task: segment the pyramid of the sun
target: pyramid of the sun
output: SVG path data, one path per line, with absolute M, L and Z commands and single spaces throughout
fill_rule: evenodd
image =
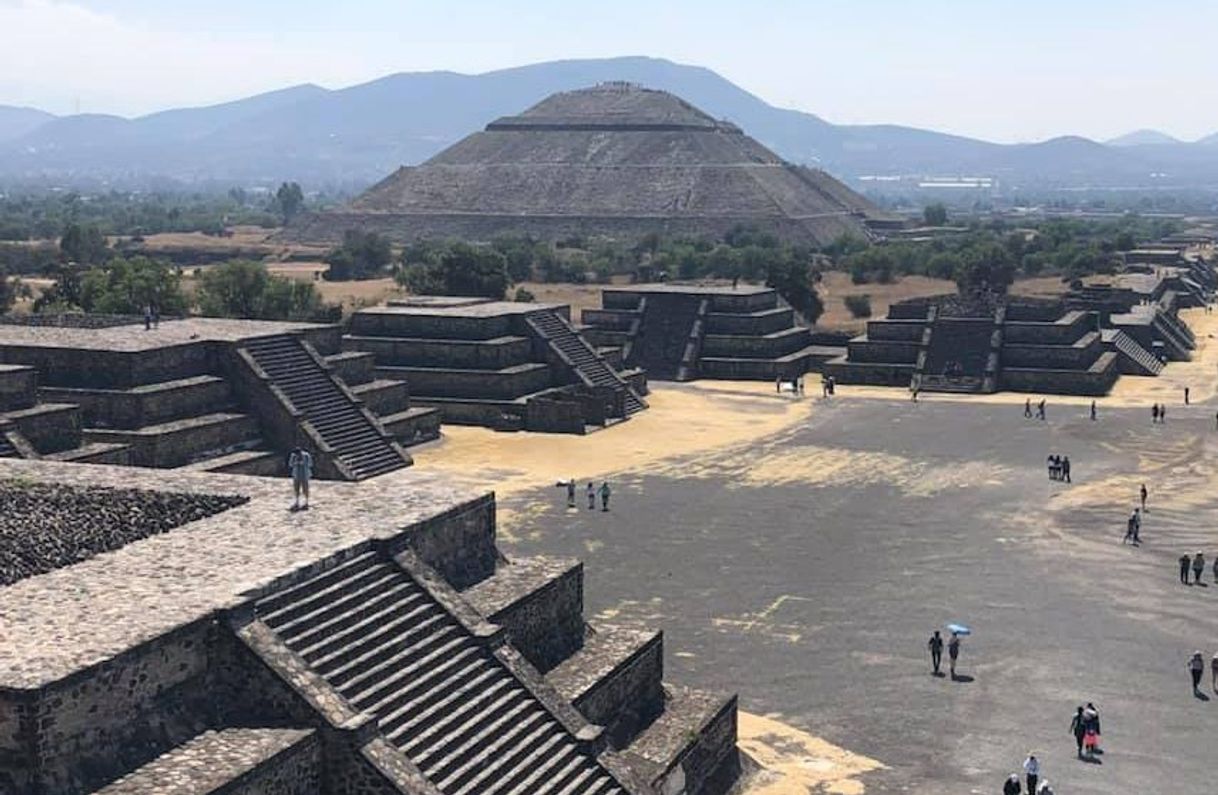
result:
M 431 236 L 486 240 L 502 234 L 528 234 L 547 239 L 591 234 L 627 238 L 649 233 L 717 237 L 740 225 L 763 229 L 792 241 L 827 242 L 845 233 L 866 237 L 868 221 L 878 216 L 874 206 L 825 172 L 788 163 L 730 123 L 716 120 L 673 94 L 621 82 L 552 95 L 519 115 L 498 119 L 417 167 L 403 167 L 339 211 L 311 216 L 295 231 L 303 239 L 329 240 L 354 227 L 379 232 L 399 241 Z

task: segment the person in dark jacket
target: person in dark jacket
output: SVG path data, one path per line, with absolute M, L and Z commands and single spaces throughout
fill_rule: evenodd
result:
M 1021 783 L 1018 775 L 1013 773 L 1006 780 L 1003 787 L 1003 795 L 1021 795 Z
M 1086 731 L 1086 720 L 1084 714 L 1084 708 L 1079 706 L 1071 721 L 1070 727 L 1070 731 L 1074 736 L 1076 740 L 1076 751 L 1077 757 L 1081 759 L 1083 756 L 1083 744 Z

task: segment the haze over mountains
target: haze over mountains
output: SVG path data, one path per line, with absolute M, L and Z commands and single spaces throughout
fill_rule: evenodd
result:
M 649 58 L 623 58 L 549 62 L 472 76 L 448 72 L 402 73 L 336 91 L 306 84 L 215 106 L 172 110 L 132 119 L 95 113 L 58 117 L 33 109 L 0 106 L 0 183 L 33 182 L 86 185 L 145 186 L 164 180 L 211 186 L 274 184 L 288 178 L 310 187 L 334 186 L 359 189 L 382 178 L 401 165 L 418 163 L 498 117 L 518 113 L 551 93 L 621 79 L 673 92 L 716 117 L 727 118 L 789 160 L 819 166 L 852 183 L 865 176 L 904 177 L 915 183 L 922 177 L 989 177 L 1010 188 L 1097 187 L 1198 188 L 1218 186 L 1218 134 L 1190 144 L 1151 130 L 1141 130 L 1103 144 L 1074 136 L 1032 144 L 1005 145 L 897 125 L 836 125 L 809 113 L 773 107 L 708 69 Z

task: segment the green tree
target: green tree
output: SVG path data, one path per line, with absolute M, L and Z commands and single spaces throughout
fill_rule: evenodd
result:
M 78 304 L 84 311 L 108 314 L 140 314 L 145 306 L 154 305 L 162 315 L 183 315 L 189 306 L 181 288 L 181 274 L 179 270 L 164 262 L 138 256 L 130 259 L 114 258 L 105 265 L 87 270 L 81 279 Z
M 196 294 L 200 313 L 207 316 L 275 320 L 307 321 L 319 319 L 334 312 L 323 303 L 312 282 L 302 281 L 271 275 L 263 263 L 241 260 L 233 260 L 204 270 L 201 274 Z
M 815 275 L 808 261 L 785 257 L 779 257 L 774 260 L 768 269 L 766 284 L 778 291 L 780 295 L 810 323 L 815 323 L 824 311 L 823 303 L 815 288 Z
M 96 226 L 82 226 L 76 223 L 70 223 L 65 228 L 59 243 L 61 258 L 65 261 L 85 265 L 102 263 L 110 254 L 105 238 Z
M 924 207 L 923 214 L 924 221 L 927 226 L 940 227 L 946 225 L 948 218 L 948 212 L 946 206 L 942 203 L 934 203 Z
M 507 272 L 507 260 L 502 253 L 492 248 L 457 242 L 451 245 L 437 255 L 423 261 L 404 266 L 399 273 L 399 281 L 414 293 L 422 295 L 439 295 L 472 296 L 503 299 L 510 282 Z
M 275 206 L 282 218 L 285 225 L 289 224 L 299 213 L 304 207 L 304 195 L 300 185 L 295 182 L 283 182 L 275 193 Z
M 373 278 L 382 275 L 392 260 L 392 250 L 388 240 L 374 232 L 366 232 L 356 229 L 351 229 L 344 232 L 343 242 L 327 254 L 325 261 L 330 266 L 324 277 L 329 281 L 346 281 Z

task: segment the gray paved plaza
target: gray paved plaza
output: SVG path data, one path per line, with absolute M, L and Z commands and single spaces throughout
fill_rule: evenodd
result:
M 586 563 L 588 616 L 664 627 L 669 675 L 696 686 L 739 690 L 742 710 L 770 715 L 887 766 L 861 777 L 867 792 L 998 793 L 1003 779 L 1034 749 L 1057 793 L 1168 793 L 1212 785 L 1218 726 L 1218 698 L 1204 681 L 1210 701 L 1192 696 L 1185 663 L 1192 651 L 1218 652 L 1218 592 L 1207 564 L 1205 588 L 1179 585 L 1176 561 L 1182 551 L 1217 554 L 1214 406 L 1173 407 L 1168 426 L 1151 426 L 1148 408 L 1102 408 L 1100 422 L 1089 422 L 1086 406 L 1049 403 L 1049 422 L 1024 419 L 1021 404 L 853 399 L 847 392 L 799 428 L 748 445 L 617 477 L 611 512 L 569 510 L 552 484 L 503 500 L 507 508 L 547 503 L 545 509 L 519 510 L 507 552 L 580 556 Z M 925 644 L 931 630 L 953 620 L 970 625 L 957 682 L 931 676 Z M 1075 707 L 1091 700 L 1101 711 L 1104 735 L 1102 765 L 1077 761 L 1069 724 Z M 1152 492 L 1141 548 L 1121 546 L 1124 523 L 1143 479 Z M 1048 482 L 1044 460 L 1051 451 L 1071 456 L 1074 486 Z

